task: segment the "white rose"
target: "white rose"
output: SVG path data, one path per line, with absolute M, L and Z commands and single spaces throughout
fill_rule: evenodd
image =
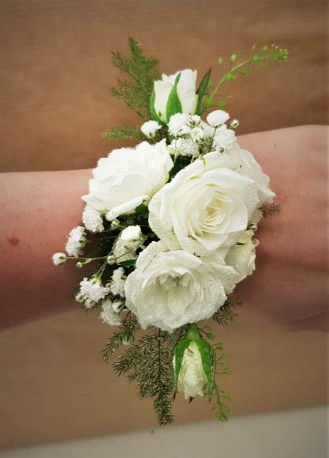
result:
M 99 212 L 89 205 L 86 205 L 82 215 L 82 220 L 86 228 L 90 231 L 95 233 L 98 232 L 102 232 L 104 229 L 103 220 Z
M 231 149 L 229 153 L 230 158 L 234 161 L 235 165 L 240 168 L 240 173 L 254 180 L 257 186 L 259 201 L 259 206 L 266 202 L 267 203 L 272 203 L 275 196 L 275 193 L 271 191 L 268 186 L 270 181 L 269 177 L 263 172 L 261 167 L 254 157 L 251 152 L 240 148 L 238 144 L 235 144 L 234 148 Z
M 220 161 L 223 167 L 225 167 L 235 171 L 251 179 L 255 182 L 257 188 L 259 203 L 258 208 L 264 203 L 272 203 L 275 195 L 268 186 L 269 186 L 269 177 L 263 172 L 261 167 L 255 159 L 251 152 L 241 149 L 239 145 L 236 142 L 233 147 L 228 151 L 224 151 L 220 156 Z M 261 217 L 261 213 L 257 208 L 250 219 L 250 222 L 257 223 Z
M 209 253 L 208 255 L 200 258 L 203 262 L 216 271 L 220 276 L 222 284 L 224 288 L 226 294 L 231 294 L 239 280 L 239 275 L 235 268 L 231 263 L 227 263 L 225 257 L 231 248 L 225 247 Z M 232 268 L 227 269 L 229 265 Z
M 211 317 L 226 300 L 226 295 L 224 283 L 230 283 L 232 278 L 236 273 L 232 267 L 223 265 L 218 270 L 212 267 L 197 257 L 182 250 L 168 251 L 165 245 L 161 242 L 153 242 L 139 255 L 136 265 L 136 270 L 128 275 L 125 286 L 126 305 L 137 317 L 140 324 L 144 329 L 149 326 L 155 326 L 163 330 L 171 332 L 175 329 L 185 324 L 199 321 Z
M 162 75 L 162 80 L 154 82 L 154 93 L 153 108 L 160 120 L 166 123 L 168 122 L 171 115 L 176 114 L 172 111 L 168 117 L 167 105 L 170 94 L 174 87 L 176 79 L 180 73 L 179 80 L 177 86 L 177 94 L 180 101 L 183 113 L 194 114 L 197 104 L 196 84 L 197 72 L 189 69 L 186 69 L 169 76 L 165 75 Z
M 238 244 L 233 247 L 229 250 L 227 255 L 225 259 L 226 264 L 232 266 L 239 275 L 237 282 L 241 281 L 249 275 L 255 270 L 255 262 L 256 254 L 255 249 L 258 244 L 258 240 L 253 240 L 252 238 L 254 234 L 252 230 L 247 230 L 240 235 L 238 240 Z
M 89 180 L 89 194 L 82 197 L 85 202 L 96 210 L 106 215 L 106 219 L 111 220 L 115 219 L 117 216 L 131 212 L 144 201 L 148 201 L 166 182 L 168 178 L 168 174 L 173 164 L 166 146 L 165 139 L 160 142 L 151 146 L 148 142 L 143 142 L 135 148 L 124 148 L 113 151 L 107 158 L 103 158 L 99 160 L 98 165 L 93 171 L 94 179 Z
M 204 397 L 204 390 L 205 386 L 208 382 L 203 366 L 201 355 L 196 343 L 192 341 L 186 349 L 185 349 L 177 381 L 177 391 L 185 393 L 184 394 L 185 399 L 189 399 L 197 396 Z M 175 356 L 172 364 L 175 366 Z
M 153 197 L 149 204 L 149 225 L 162 241 L 172 250 L 178 241 L 180 247 L 190 253 L 194 253 L 198 255 L 206 255 L 222 246 L 233 246 L 236 242 L 240 232 L 246 230 L 250 216 L 259 205 L 256 182 L 224 166 L 221 158 L 221 154 L 214 152 L 206 155 L 191 164 L 181 171 Z
M 208 124 L 213 127 L 218 127 L 224 124 L 229 118 L 229 114 L 226 112 L 222 110 L 216 110 L 208 114 L 207 119 Z
M 151 138 L 155 138 L 156 134 L 156 133 L 160 128 L 161 130 L 161 126 L 158 122 L 154 121 L 151 120 L 146 122 L 141 126 L 141 130 L 144 135 L 148 138 L 153 139 Z

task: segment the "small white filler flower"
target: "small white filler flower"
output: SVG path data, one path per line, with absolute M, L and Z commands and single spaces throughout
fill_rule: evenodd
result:
M 102 286 L 102 282 L 99 278 L 95 278 L 89 279 L 85 277 L 80 283 L 80 292 L 74 298 L 79 302 L 83 302 L 87 308 L 91 308 L 99 301 L 104 298 L 110 291 L 109 287 Z
M 86 245 L 85 228 L 82 226 L 78 226 L 74 228 L 73 228 L 69 234 L 68 241 L 67 241 L 65 249 L 69 256 L 72 256 L 77 257 L 80 255 L 82 248 Z
M 111 325 L 120 325 L 122 321 L 117 310 L 115 310 L 115 303 L 108 299 L 102 303 L 102 311 L 100 314 L 100 320 L 101 318 L 104 323 Z
M 222 110 L 216 110 L 208 114 L 207 119 L 208 124 L 213 127 L 218 127 L 224 124 L 229 118 L 229 114 L 226 112 Z
M 66 254 L 61 252 L 60 252 L 53 254 L 52 259 L 55 266 L 60 265 L 66 262 L 67 258 Z
M 99 212 L 89 205 L 86 205 L 82 215 L 82 220 L 86 228 L 90 231 L 94 233 L 98 232 L 102 232 L 104 229 L 103 221 L 100 212 Z
M 148 138 L 150 139 L 154 139 L 158 130 L 161 129 L 161 126 L 158 122 L 154 121 L 151 120 L 146 122 L 141 126 L 141 130 L 144 135 Z

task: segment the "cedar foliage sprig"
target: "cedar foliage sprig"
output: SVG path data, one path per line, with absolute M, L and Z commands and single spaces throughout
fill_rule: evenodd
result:
M 133 139 L 140 140 L 144 139 L 144 136 L 140 130 L 134 127 L 125 127 L 121 128 L 115 128 L 105 131 L 102 135 L 102 137 L 108 139 L 112 140 L 127 139 Z
M 261 211 L 264 218 L 265 217 L 270 216 L 276 213 L 280 212 L 280 204 L 272 203 L 264 203 L 260 208 Z
M 225 374 L 230 375 L 231 373 L 227 363 L 227 357 L 225 353 L 223 353 L 224 345 L 221 343 L 219 343 L 214 346 L 214 350 L 215 354 L 220 350 L 220 354 L 216 361 L 216 363 L 214 366 L 214 380 L 215 382 L 211 388 L 212 390 L 212 396 L 215 396 L 215 403 L 212 410 L 216 411 L 218 420 L 223 422 L 228 420 L 231 413 L 230 408 L 226 405 L 226 401 L 230 401 L 231 399 L 229 393 L 218 386 L 215 379 L 216 375 L 220 375 Z M 221 366 L 223 372 L 218 372 L 217 367 Z
M 173 422 L 173 417 L 171 410 L 173 386 L 172 371 L 172 339 L 169 333 L 156 328 L 151 328 L 150 332 L 128 348 L 124 354 L 113 365 L 115 371 L 120 375 L 126 375 L 130 382 L 135 381 L 138 385 L 138 394 L 140 398 L 152 398 L 155 411 L 160 425 L 164 425 Z
M 101 351 L 104 362 L 108 363 L 110 358 L 117 349 L 125 342 L 129 342 L 134 339 L 135 334 L 140 328 L 139 324 L 136 317 L 132 312 L 128 311 L 126 316 L 123 320 L 118 330 L 110 337 L 106 343 L 105 348 Z
M 235 319 L 238 315 L 236 312 L 237 308 L 242 307 L 242 302 L 237 298 L 230 298 L 228 297 L 222 307 L 219 308 L 212 317 L 212 318 L 215 322 L 221 326 L 227 326 L 233 323 Z
M 113 96 L 123 100 L 142 120 L 147 120 L 151 118 L 149 105 L 153 88 L 154 81 L 160 78 L 160 74 L 158 66 L 158 60 L 153 57 L 146 57 L 143 53 L 140 44 L 132 38 L 129 38 L 130 57 L 126 57 L 119 52 L 112 52 L 112 60 L 113 66 L 117 68 L 125 75 L 125 79 L 118 79 L 117 87 L 110 89 Z

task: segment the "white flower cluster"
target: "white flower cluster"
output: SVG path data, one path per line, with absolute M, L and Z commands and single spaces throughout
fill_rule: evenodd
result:
M 222 152 L 231 148 L 235 145 L 236 139 L 234 130 L 228 128 L 226 123 L 229 119 L 229 114 L 222 110 L 217 110 L 210 113 L 207 118 L 207 123 L 201 120 L 200 116 L 186 113 L 177 113 L 171 116 L 168 123 L 168 128 L 169 134 L 173 137 L 168 147 L 169 153 L 175 157 L 180 156 L 187 156 L 198 157 L 206 152 L 213 151 L 217 151 Z M 155 121 L 149 121 L 140 128 L 144 134 L 147 129 L 146 128 Z M 238 124 L 237 119 L 231 122 L 231 126 L 235 128 Z M 155 132 L 149 138 L 154 138 Z
M 65 263 L 67 260 L 67 255 L 77 258 L 82 254 L 83 249 L 87 242 L 86 236 L 85 227 L 81 226 L 77 226 L 70 231 L 67 242 L 65 248 L 67 254 L 60 252 L 54 254 L 52 258 L 54 265 L 59 265 Z
M 87 241 L 85 232 L 108 234 L 112 241 L 103 266 L 94 277 L 82 279 L 76 299 L 90 308 L 96 305 L 101 306 L 101 318 L 106 324 L 117 325 L 121 323 L 121 312 L 128 309 L 135 314 L 142 328 L 154 326 L 169 332 L 181 326 L 211 317 L 224 303 L 237 284 L 255 270 L 255 248 L 258 242 L 254 238 L 254 232 L 261 217 L 260 206 L 273 201 L 274 193 L 268 188 L 269 180 L 251 153 L 240 148 L 233 130 L 226 126 L 230 116 L 225 111 L 215 110 L 209 114 L 205 123 L 196 112 L 198 97 L 195 86 L 196 71 L 184 70 L 174 75 L 163 76 L 161 81 L 155 82 L 152 112 L 155 118 L 145 123 L 140 130 L 154 143 L 142 142 L 134 148 L 116 149 L 105 158 L 100 159 L 89 183 L 89 193 L 82 197 L 86 205 L 83 215 L 84 226 L 78 226 L 71 231 L 66 247 L 67 255 L 79 258 Z M 205 381 L 198 351 L 191 345 L 190 352 L 186 352 L 182 372 L 178 379 L 178 388 L 188 386 L 185 391 L 186 396 L 202 395 Z M 57 265 L 66 261 L 67 257 L 64 253 L 55 253 L 53 263 Z M 179 155 L 185 158 L 184 166 L 177 170 L 173 165 Z M 168 138 L 156 142 L 157 136 L 162 129 L 167 130 Z M 111 275 L 102 285 L 102 275 L 105 269 L 110 269 Z M 176 98 L 175 107 L 180 106 L 177 113 L 171 104 L 173 90 Z M 229 127 L 236 128 L 239 121 L 233 120 Z M 201 369 L 196 372 L 191 369 L 197 366 Z

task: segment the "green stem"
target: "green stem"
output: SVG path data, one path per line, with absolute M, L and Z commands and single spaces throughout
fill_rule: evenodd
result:
M 199 331 L 199 329 L 196 323 L 190 323 L 188 326 L 188 328 L 186 338 L 192 341 L 200 340 L 201 338 Z
M 225 74 L 221 80 L 217 85 L 212 93 L 209 98 L 211 99 L 215 97 L 219 89 L 224 83 L 228 81 L 227 76 L 236 72 L 242 67 L 246 65 L 251 65 L 252 63 L 256 64 L 271 59 L 275 59 L 278 57 L 278 53 L 274 53 L 261 57 L 259 55 L 257 61 L 253 60 L 253 58 L 251 58 L 236 65 L 230 68 L 230 70 Z

